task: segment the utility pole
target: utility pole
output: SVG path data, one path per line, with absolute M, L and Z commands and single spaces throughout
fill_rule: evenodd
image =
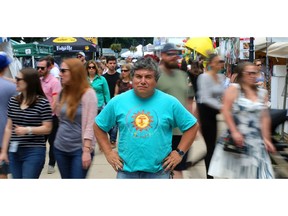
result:
M 142 56 L 144 56 L 144 51 L 145 39 L 143 37 L 142 42 Z
M 103 54 L 103 38 L 101 37 L 99 38 L 100 44 L 100 56 L 104 55 Z
M 249 61 L 252 62 L 254 61 L 254 38 L 252 37 L 250 37 L 250 41 L 249 52 Z

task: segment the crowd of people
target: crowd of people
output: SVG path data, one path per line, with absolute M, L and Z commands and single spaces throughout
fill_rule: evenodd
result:
M 224 74 L 224 60 L 217 54 L 210 54 L 206 59 L 202 56 L 194 56 L 179 62 L 181 52 L 173 43 L 166 43 L 161 51 L 161 56 L 147 55 L 132 62 L 130 57 L 119 66 L 115 56 L 101 57 L 97 60 L 87 59 L 84 52 L 77 53 L 76 57 L 64 59 L 58 69 L 51 55 L 38 60 L 36 69 L 26 68 L 20 70 L 14 81 L 6 78 L 4 74 L 11 61 L 5 53 L 0 52 L 0 113 L 1 117 L 0 132 L 0 178 L 7 178 L 9 172 L 12 178 L 39 178 L 45 163 L 46 143 L 49 143 L 48 175 L 54 173 L 56 163 L 62 178 L 86 178 L 92 163 L 97 145 L 117 174 L 116 178 L 123 179 L 138 178 L 183 178 L 183 171 L 187 169 L 187 157 L 197 135 L 203 135 L 207 152 L 205 158 L 206 175 L 208 179 L 219 178 L 274 178 L 272 165 L 268 154 L 276 151 L 272 143 L 269 131 L 270 119 L 267 106 L 268 98 L 265 81 L 261 74 L 260 63 L 257 59 L 253 63 L 243 62 L 238 64 L 232 74 Z M 238 147 L 247 149 L 242 155 L 226 151 L 221 141 L 227 135 L 231 136 L 233 143 Z M 219 114 L 223 116 L 228 128 L 223 134 L 217 136 L 217 118 Z

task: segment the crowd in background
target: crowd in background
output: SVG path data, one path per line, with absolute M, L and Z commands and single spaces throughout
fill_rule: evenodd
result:
M 243 62 L 238 64 L 230 74 L 226 73 L 223 60 L 218 54 L 211 54 L 207 57 L 200 55 L 181 58 L 179 49 L 173 44 L 167 43 L 161 51 L 161 56 L 147 55 L 140 59 L 127 58 L 120 61 L 114 56 L 100 57 L 96 60 L 87 59 L 84 52 L 77 53 L 76 58 L 64 59 L 58 66 L 51 55 L 37 61 L 37 68 L 23 68 L 12 81 L 4 77 L 4 73 L 11 61 L 4 52 L 0 54 L 0 78 L 1 118 L 0 137 L 2 145 L 0 155 L 2 177 L 7 178 L 8 170 L 3 170 L 7 166 L 13 178 L 39 178 L 45 163 L 46 141 L 49 145 L 48 174 L 54 173 L 57 162 L 61 178 L 86 178 L 88 172 L 94 157 L 94 152 L 96 145 L 105 155 L 107 160 L 117 173 L 117 178 L 172 178 L 183 178 L 183 170 L 187 169 L 187 156 L 197 133 L 203 136 L 207 151 L 205 162 L 207 178 L 274 178 L 272 167 L 268 152 L 275 152 L 269 133 L 270 116 L 266 113 L 268 100 L 264 77 L 261 71 L 261 62 L 258 58 L 253 63 Z M 235 154 L 224 150 L 217 136 L 217 114 L 222 114 L 229 128 L 225 133 L 230 133 L 235 144 L 248 149 L 246 154 Z M 134 137 L 128 136 L 130 126 L 125 119 L 140 104 L 149 110 L 152 106 L 155 111 L 152 118 L 156 122 L 155 116 L 159 117 L 159 125 L 154 125 L 150 119 L 145 119 L 149 114 L 134 116 Z M 161 102 L 165 98 L 174 106 L 159 107 L 156 101 Z M 149 124 L 161 131 L 157 136 L 147 129 Z M 157 148 L 148 144 L 161 142 L 160 136 L 165 146 Z M 137 136 L 143 136 L 145 130 L 150 132 L 145 135 L 147 139 L 138 139 Z M 137 148 L 125 144 L 125 142 L 136 142 Z M 153 149 L 159 151 L 158 155 L 154 155 Z M 137 175 L 126 175 L 130 172 Z M 158 91 L 165 92 L 162 96 Z M 148 155 L 142 156 L 141 151 Z M 164 166 L 158 167 L 159 163 Z

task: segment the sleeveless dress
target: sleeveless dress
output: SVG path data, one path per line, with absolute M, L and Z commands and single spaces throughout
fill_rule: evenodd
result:
M 223 150 L 223 143 L 219 141 L 228 134 L 228 129 L 220 136 L 215 148 L 210 164 L 208 174 L 215 177 L 238 179 L 270 179 L 274 178 L 273 169 L 269 155 L 265 148 L 261 132 L 261 111 L 267 107 L 264 104 L 264 99 L 267 92 L 265 89 L 258 89 L 258 101 L 254 102 L 246 98 L 240 90 L 240 86 L 236 84 L 239 91 L 238 97 L 234 102 L 232 106 L 232 114 L 234 119 L 237 124 L 237 128 L 244 137 L 244 144 L 247 148 L 246 154 L 240 154 L 228 152 Z

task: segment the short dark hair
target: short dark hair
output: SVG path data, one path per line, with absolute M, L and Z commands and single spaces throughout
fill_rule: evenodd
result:
M 50 55 L 46 56 L 46 57 L 51 64 L 52 65 L 54 65 L 55 61 L 54 57 Z
M 108 63 L 110 61 L 116 61 L 117 63 L 117 60 L 115 56 L 108 56 L 106 59 L 106 63 Z
M 46 57 L 41 58 L 37 61 L 39 62 L 46 61 L 46 66 L 48 69 L 51 65 L 51 62 L 50 57 L 49 59 L 47 55 Z

